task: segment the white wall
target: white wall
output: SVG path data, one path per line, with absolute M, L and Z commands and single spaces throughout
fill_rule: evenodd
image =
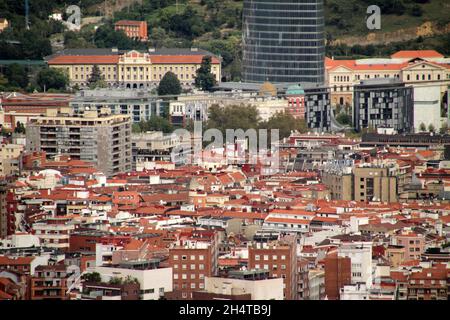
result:
M 283 300 L 283 279 L 281 278 L 261 280 L 248 280 L 213 277 L 205 277 L 205 290 L 211 293 L 231 295 L 251 294 L 251 300 Z
M 97 266 L 94 271 L 100 273 L 103 281 L 108 281 L 114 277 L 125 278 L 129 276 L 138 280 L 140 284 L 140 290 L 143 291 L 153 289 L 154 293 L 147 293 L 141 294 L 141 300 L 158 300 L 160 297 L 160 288 L 164 288 L 164 292 L 172 292 L 172 268 L 163 268 L 147 270 L 136 270 L 123 268 L 105 267 Z
M 441 126 L 440 105 L 440 86 L 431 86 L 423 87 L 419 85 L 414 87 L 414 124 L 415 132 L 419 132 L 420 124 L 423 123 L 425 124 L 428 131 L 428 127 L 431 123 L 435 128 L 437 132 Z

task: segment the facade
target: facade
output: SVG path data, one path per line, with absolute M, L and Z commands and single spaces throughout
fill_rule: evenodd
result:
M 46 113 L 48 109 L 59 110 L 64 107 L 68 107 L 73 95 L 69 94 L 45 93 L 37 93 L 25 94 L 14 92 L 10 93 L 0 94 L 0 126 L 8 130 L 14 131 L 18 122 L 22 124 L 26 127 L 28 121 L 32 118 Z
M 270 81 L 276 83 L 298 83 L 303 82 L 324 83 L 324 61 L 325 45 L 323 0 L 307 1 L 291 0 L 285 1 L 281 4 L 277 1 L 264 1 L 244 0 L 243 17 L 243 77 L 245 82 L 259 82 Z
M 21 162 L 23 149 L 24 149 L 24 145 L 14 144 L 5 144 L 0 141 L 0 177 L 3 176 L 17 175 L 20 173 L 22 164 Z
M 133 261 L 123 262 L 119 265 L 103 266 L 96 266 L 93 271 L 100 274 L 102 282 L 108 282 L 114 278 L 119 278 L 123 280 L 130 279 L 136 279 L 139 284 L 139 299 L 144 300 L 157 300 L 164 296 L 168 292 L 172 292 L 172 268 L 160 267 L 160 260 L 141 260 L 139 261 Z
M 288 87 L 286 91 L 286 98 L 288 102 L 287 112 L 291 114 L 294 118 L 299 119 L 305 119 L 305 94 L 304 90 L 300 85 L 296 84 Z
M 190 300 L 194 297 L 192 292 L 205 289 L 205 278 L 217 275 L 218 269 L 218 242 L 217 233 L 213 232 L 203 233 L 205 232 L 195 232 L 186 239 L 182 240 L 169 250 L 169 264 L 173 271 L 173 291 L 167 298 L 181 300 Z
M 230 271 L 227 277 L 205 277 L 205 287 L 204 291 L 194 293 L 194 299 L 197 298 L 201 300 L 211 297 L 213 299 L 238 299 L 242 298 L 246 300 L 283 300 L 283 280 L 280 278 L 269 278 L 269 272 L 264 270 L 250 270 L 240 271 Z
M 31 293 L 30 298 L 32 300 L 68 300 L 69 298 L 67 291 L 71 284 L 70 278 L 70 273 L 68 273 L 65 265 L 43 265 L 36 267 L 34 275 L 31 279 L 30 288 Z
M 332 110 L 330 102 L 330 92 L 328 88 L 312 88 L 305 91 L 305 107 L 306 113 L 305 117 L 308 128 L 312 129 L 318 132 L 331 131 L 332 125 Z
M 332 300 L 338 300 L 340 296 L 340 289 L 347 285 L 351 283 L 351 258 L 347 257 L 339 257 L 336 251 L 327 254 L 325 261 L 325 292 L 327 299 Z
M 31 119 L 27 129 L 27 150 L 31 152 L 38 151 L 45 151 L 48 158 L 61 154 L 68 154 L 71 159 L 89 161 L 96 164 L 97 169 L 108 175 L 131 170 L 132 151 L 131 132 L 131 120 L 129 115 L 111 115 L 109 108 L 103 108 L 100 114 L 96 111 L 86 111 L 81 114 L 75 114 L 71 109 L 64 110 L 60 113 L 48 112 L 46 116 Z
M 420 260 L 421 255 L 424 251 L 425 245 L 425 237 L 412 231 L 402 231 L 393 237 L 393 245 L 395 245 L 404 247 L 404 260 Z
M 421 132 L 421 126 L 425 126 L 428 131 L 430 125 L 434 127 L 437 132 L 441 128 L 443 124 L 449 121 L 445 118 L 441 118 L 441 92 L 439 84 L 432 86 L 430 84 L 426 84 L 422 85 L 416 84 L 414 87 L 414 132 Z
M 57 249 L 63 251 L 68 251 L 70 246 L 69 240 L 70 238 L 70 234 L 75 228 L 74 224 L 70 223 L 70 219 L 62 218 L 49 218 L 46 220 L 39 221 L 33 224 L 33 229 L 36 235 L 39 239 L 42 246 L 49 248 Z
M 143 41 L 149 40 L 148 39 L 147 27 L 147 23 L 148 22 L 144 21 L 121 20 L 115 23 L 115 29 L 116 31 L 121 30 L 123 30 L 128 37 L 132 39 Z
M 351 262 L 351 284 L 358 284 L 360 283 L 366 285 L 369 289 L 372 285 L 372 242 L 349 242 L 347 243 L 343 243 L 338 249 L 337 256 L 350 258 Z
M 86 87 L 94 66 L 98 66 L 107 85 L 111 87 L 134 88 L 156 88 L 163 77 L 169 71 L 175 73 L 183 87 L 190 87 L 195 83 L 196 71 L 200 68 L 203 57 L 212 56 L 211 71 L 215 76 L 217 82 L 221 81 L 221 60 L 209 52 L 194 48 L 191 49 L 151 49 L 147 52 L 133 51 L 120 51 L 116 49 L 80 49 L 64 50 L 46 58 L 49 67 L 56 68 L 67 73 L 72 86 Z
M 0 180 L 0 238 L 6 238 L 6 237 L 9 233 L 9 216 L 7 206 L 7 195 L 9 191 L 8 190 L 8 183 L 4 180 Z
M 413 108 L 414 104 L 414 89 L 394 79 L 373 79 L 364 81 L 354 87 L 354 97 L 353 120 L 354 127 L 357 132 L 363 129 L 374 129 L 380 127 L 392 128 L 399 133 L 407 133 L 414 130 L 414 112 Z
M 115 89 L 97 89 L 93 90 L 83 90 L 79 91 L 69 104 L 76 114 L 85 110 L 96 110 L 100 113 L 103 108 L 110 108 L 112 114 L 130 115 L 133 123 L 138 123 L 142 121 L 147 121 L 154 116 L 160 116 L 161 111 L 164 107 L 165 103 L 155 95 L 151 95 L 145 90 Z
M 417 50 L 415 51 L 400 51 L 392 55 L 388 58 L 374 58 L 355 60 L 338 60 L 325 58 L 326 72 L 326 82 L 331 88 L 331 102 L 333 106 L 338 105 L 352 105 L 353 99 L 354 86 L 359 84 L 361 80 L 393 78 L 413 86 L 432 85 L 437 85 L 441 87 L 441 92 L 444 92 L 450 80 L 450 71 L 448 59 L 441 54 L 433 50 Z
M 279 240 L 268 243 L 256 242 L 249 245 L 248 260 L 248 269 L 263 269 L 269 271 L 271 277 L 276 278 L 282 277 L 283 281 L 283 299 L 288 300 L 296 300 L 297 296 L 297 258 L 296 254 L 297 242 L 295 236 L 286 236 L 283 240 Z

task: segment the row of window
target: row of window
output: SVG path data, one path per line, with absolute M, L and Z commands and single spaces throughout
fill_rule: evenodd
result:
M 197 256 L 195 255 L 190 255 L 190 260 L 194 260 L 193 261 L 197 259 Z M 181 258 L 181 260 L 188 260 L 188 256 L 186 255 L 182 255 Z M 198 255 L 198 260 L 200 260 L 200 261 L 204 260 L 204 255 Z M 173 260 L 179 260 L 179 256 L 177 255 L 173 255 Z
M 185 280 L 189 279 L 188 278 L 187 274 L 183 273 L 181 275 L 181 279 Z M 179 274 L 178 273 L 174 273 L 173 275 L 173 279 L 176 280 L 180 279 L 179 278 Z M 191 280 L 195 280 L 196 278 L 196 274 L 190 274 L 190 278 Z M 199 279 L 202 280 L 206 277 L 205 276 L 204 274 L 199 274 Z
M 268 261 L 269 259 L 269 255 L 263 255 L 263 259 L 264 261 Z M 261 257 L 260 255 L 255 255 L 255 259 L 256 261 L 260 261 Z M 278 256 L 276 255 L 272 255 L 272 260 L 277 260 L 278 258 Z M 285 255 L 281 255 L 281 260 L 286 260 L 286 256 Z
M 197 266 L 196 264 L 190 264 L 190 270 L 196 270 Z M 204 264 L 199 264 L 198 267 L 199 270 L 204 270 L 205 267 Z M 186 264 L 182 264 L 181 266 L 182 270 L 187 270 L 187 266 Z M 179 267 L 178 264 L 174 264 L 173 268 L 176 269 L 180 268 Z

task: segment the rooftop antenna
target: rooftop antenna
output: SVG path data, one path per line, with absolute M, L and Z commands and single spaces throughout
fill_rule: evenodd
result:
M 25 0 L 25 26 L 28 31 L 30 27 L 29 26 L 29 0 Z

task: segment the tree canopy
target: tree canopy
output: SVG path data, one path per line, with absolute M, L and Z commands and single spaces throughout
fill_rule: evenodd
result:
M 158 95 L 162 96 L 167 95 L 178 95 L 180 94 L 182 90 L 180 82 L 176 75 L 172 72 L 171 73 L 170 71 L 165 74 L 161 80 L 157 89 Z
M 60 70 L 52 68 L 45 68 L 40 71 L 37 76 L 37 83 L 42 90 L 47 90 L 51 89 L 62 90 L 66 88 L 69 82 L 67 74 Z
M 216 84 L 216 80 L 214 74 L 211 73 L 211 63 L 212 59 L 211 56 L 205 56 L 202 60 L 201 67 L 196 71 L 195 86 L 198 88 L 200 88 L 205 91 L 210 91 Z

